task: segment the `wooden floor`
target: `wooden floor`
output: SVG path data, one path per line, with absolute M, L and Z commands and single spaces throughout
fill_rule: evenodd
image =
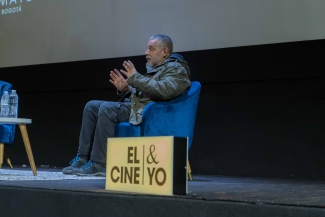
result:
M 194 180 L 188 182 L 188 187 L 189 191 L 187 196 L 174 196 L 174 197 L 194 199 L 208 201 L 228 201 L 255 204 L 282 205 L 305 207 L 325 208 L 325 181 L 293 180 L 269 179 L 261 178 L 233 177 L 198 175 L 194 175 Z M 103 192 L 107 192 L 105 189 L 105 180 L 55 180 L 53 181 L 0 181 L 0 186 L 6 187 L 5 186 L 29 188 L 53 189 L 77 191 Z M 52 169 L 52 171 L 60 171 L 60 169 Z
M 272 205 L 286 205 L 304 207 L 312 207 L 325 208 L 325 181 L 292 180 L 269 179 L 261 178 L 226 177 L 218 176 L 195 176 L 195 181 L 189 183 L 190 194 L 197 194 L 196 196 L 207 200 L 230 201 L 235 201 L 256 204 L 260 203 Z

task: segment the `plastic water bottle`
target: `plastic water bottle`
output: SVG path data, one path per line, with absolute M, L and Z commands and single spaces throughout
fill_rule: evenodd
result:
M 9 100 L 9 96 L 8 91 L 4 91 L 4 93 L 1 99 L 1 117 L 8 117 L 9 113 L 9 103 L 8 105 Z
M 17 118 L 18 116 L 18 96 L 16 92 L 16 90 L 12 90 L 12 92 L 9 97 L 9 117 L 13 118 Z

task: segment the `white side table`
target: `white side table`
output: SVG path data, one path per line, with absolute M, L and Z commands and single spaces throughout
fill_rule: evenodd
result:
M 20 129 L 23 140 L 26 150 L 27 154 L 30 164 L 31 168 L 33 172 L 34 176 L 37 176 L 37 173 L 35 164 L 34 160 L 30 143 L 27 131 L 26 124 L 31 124 L 32 122 L 32 120 L 31 119 L 19 118 L 0 118 L 0 124 L 18 124 Z M 3 154 L 3 151 L 2 152 Z

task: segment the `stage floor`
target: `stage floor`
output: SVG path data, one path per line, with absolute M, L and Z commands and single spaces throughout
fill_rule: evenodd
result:
M 325 181 L 291 180 L 239 177 L 211 176 L 194 174 L 194 180 L 188 182 L 188 195 L 163 196 L 105 191 L 105 179 L 90 179 L 76 180 L 68 179 L 62 180 L 0 181 L 0 204 L 1 216 L 20 216 L 31 217 L 38 216 L 57 217 L 74 216 L 83 217 L 94 216 L 98 217 L 117 216 L 140 216 L 144 217 L 148 216 L 165 217 L 175 216 L 180 217 L 198 216 L 213 217 L 217 216 L 256 217 L 272 217 L 276 216 L 283 217 L 296 217 L 325 216 Z M 58 172 L 62 169 L 52 169 L 37 168 L 38 171 Z M 30 171 L 30 167 L 23 169 Z
M 208 201 L 220 201 L 237 202 L 251 204 L 259 204 L 274 205 L 321 208 L 325 210 L 325 181 L 291 180 L 272 179 L 262 178 L 232 177 L 199 175 L 193 175 L 194 180 L 188 182 L 188 195 L 184 196 L 176 195 L 170 198 L 177 198 Z M 11 187 L 35 189 L 44 189 L 83 192 L 136 195 L 135 193 L 124 193 L 105 191 L 105 179 L 95 180 L 55 180 L 15 181 L 0 181 L 0 187 Z M 62 171 L 59 169 L 46 169 L 38 168 L 38 171 L 42 170 L 51 171 Z

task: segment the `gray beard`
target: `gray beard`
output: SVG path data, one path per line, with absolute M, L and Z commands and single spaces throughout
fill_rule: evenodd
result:
M 146 64 L 147 72 L 149 72 L 154 68 L 150 66 L 149 66 L 148 63 Z

